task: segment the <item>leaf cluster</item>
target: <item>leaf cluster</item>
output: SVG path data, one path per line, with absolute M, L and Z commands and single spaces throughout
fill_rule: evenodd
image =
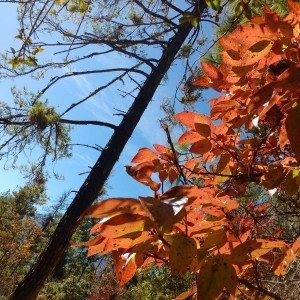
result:
M 197 77 L 193 83 L 194 87 L 208 87 L 220 92 L 220 97 L 210 100 L 211 108 L 210 116 L 199 113 L 186 111 L 174 116 L 187 129 L 177 142 L 188 146 L 188 153 L 180 153 L 174 146 L 167 128 L 166 132 L 169 146 L 154 145 L 154 149 L 141 148 L 127 168 L 128 174 L 141 183 L 150 187 L 154 193 L 153 197 L 107 199 L 93 206 L 86 212 L 87 216 L 102 219 L 91 230 L 92 239 L 84 244 L 88 247 L 88 255 L 112 253 L 115 264 L 115 271 L 121 285 L 127 283 L 137 271 L 155 263 L 159 266 L 168 264 L 173 275 L 196 273 L 196 285 L 177 298 L 184 299 L 194 295 L 198 299 L 215 299 L 219 297 L 254 296 L 258 299 L 263 295 L 277 299 L 281 298 L 260 284 L 259 269 L 263 276 L 285 276 L 300 253 L 300 237 L 286 235 L 278 225 L 276 206 L 271 201 L 275 192 L 286 199 L 291 198 L 298 202 L 300 145 L 299 140 L 299 86 L 300 40 L 299 23 L 300 3 L 288 0 L 289 13 L 281 16 L 266 6 L 263 16 L 257 16 L 241 25 L 220 40 L 222 62 L 218 67 L 208 62 L 202 62 L 203 75 Z M 261 187 L 266 194 L 259 194 L 257 199 L 241 199 L 254 184 Z M 163 190 L 167 182 L 176 185 L 167 191 Z

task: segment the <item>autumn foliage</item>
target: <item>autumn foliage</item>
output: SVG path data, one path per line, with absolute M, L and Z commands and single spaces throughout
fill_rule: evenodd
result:
M 136 154 L 127 170 L 131 176 L 154 191 L 153 197 L 107 199 L 91 207 L 85 215 L 102 219 L 92 229 L 93 238 L 86 243 L 89 255 L 111 253 L 115 263 L 115 271 L 121 285 L 133 277 L 138 268 L 146 268 L 150 263 L 169 264 L 174 275 L 194 272 L 197 278 L 195 286 L 177 298 L 185 299 L 192 295 L 199 299 L 216 299 L 221 295 L 229 295 L 233 298 L 243 290 L 239 286 L 245 284 L 249 288 L 251 280 L 254 276 L 257 262 L 264 262 L 276 276 L 283 276 L 300 252 L 300 238 L 290 242 L 282 238 L 282 229 L 274 226 L 268 212 L 270 208 L 269 200 L 275 192 L 292 198 L 299 192 L 300 179 L 300 2 L 288 1 L 289 13 L 282 18 L 266 6 L 264 16 L 254 17 L 251 21 L 240 26 L 219 41 L 222 49 L 222 63 L 218 66 L 204 61 L 201 65 L 205 74 L 195 79 L 194 86 L 212 88 L 220 92 L 220 96 L 211 100 L 211 116 L 185 111 L 174 116 L 186 129 L 177 142 L 187 146 L 190 153 L 184 155 L 175 149 L 167 129 L 169 146 L 154 145 L 154 149 L 143 148 Z M 264 186 L 269 193 L 269 199 L 262 199 L 256 203 L 249 201 L 241 204 L 239 200 L 253 183 Z M 262 289 L 266 296 L 272 296 L 272 292 Z M 164 191 L 168 181 L 173 187 Z

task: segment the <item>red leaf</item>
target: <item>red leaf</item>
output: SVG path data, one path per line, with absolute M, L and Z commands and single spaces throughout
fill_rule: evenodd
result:
M 181 123 L 185 126 L 189 128 L 194 129 L 194 120 L 196 113 L 192 112 L 185 111 L 180 113 L 179 113 L 175 115 L 175 119 Z
M 203 70 L 210 79 L 215 80 L 221 80 L 223 78 L 223 74 L 212 64 L 206 61 L 202 61 L 204 62 L 201 62 L 201 66 Z
M 211 134 L 211 120 L 208 116 L 201 114 L 197 114 L 194 119 L 195 124 L 195 128 L 197 132 L 200 136 L 208 138 Z
M 140 163 L 154 160 L 158 158 L 156 153 L 151 150 L 152 149 L 146 148 L 141 148 L 138 152 L 134 157 L 131 162 L 132 163 Z
M 293 14 L 299 15 L 300 13 L 300 3 L 297 1 L 293 0 L 289 0 L 287 1 L 288 5 L 289 11 L 295 13 Z
M 172 153 L 169 149 L 162 145 L 158 144 L 154 144 L 153 146 L 159 154 L 167 154 L 167 157 L 168 155 L 171 159 L 173 157 Z
M 297 106 L 292 108 L 288 113 L 285 124 L 288 138 L 290 142 L 292 149 L 295 154 L 298 161 L 300 161 L 300 121 L 299 123 L 300 117 L 300 104 L 297 104 Z M 299 80 L 300 76 L 298 79 Z
M 196 132 L 192 130 L 186 132 L 179 138 L 178 143 L 183 144 L 187 144 L 196 142 L 200 140 L 201 138 L 201 136 Z
M 171 184 L 177 179 L 179 175 L 178 170 L 174 167 L 172 167 L 169 171 L 169 180 Z
M 209 76 L 199 76 L 201 77 L 197 77 L 194 81 L 193 79 L 192 85 L 195 87 L 204 88 L 210 87 L 212 84 L 211 80 L 207 77 Z
M 291 66 L 286 70 L 279 76 L 277 81 L 276 88 L 278 88 L 282 89 L 286 91 L 292 91 L 296 90 L 299 91 L 299 87 L 300 69 L 300 62 L 299 64 Z
M 210 151 L 212 146 L 211 142 L 207 139 L 203 139 L 193 144 L 190 149 L 191 152 L 197 154 L 202 154 L 202 155 Z

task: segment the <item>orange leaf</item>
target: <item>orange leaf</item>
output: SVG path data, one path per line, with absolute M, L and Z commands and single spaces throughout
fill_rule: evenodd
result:
M 222 174 L 222 173 L 229 163 L 230 159 L 231 159 L 231 155 L 227 153 L 226 153 L 222 155 L 221 154 L 219 161 L 217 165 L 216 173 L 221 174 Z
M 238 27 L 230 34 L 220 39 L 220 44 L 225 51 L 229 50 L 237 52 L 242 53 L 246 52 L 250 47 L 263 40 L 271 40 L 275 39 L 274 33 L 264 26 L 259 24 L 248 23 Z
M 115 271 L 116 275 L 119 280 L 119 285 L 123 285 L 129 281 L 134 275 L 137 269 L 137 266 L 135 260 L 135 254 L 133 254 L 129 257 L 127 259 L 127 257 L 123 255 L 123 257 L 118 254 L 119 255 L 115 257 Z
M 162 145 L 158 144 L 154 144 L 153 146 L 159 154 L 164 154 L 168 156 L 170 158 L 174 157 L 173 156 L 172 152 L 169 149 Z
M 199 141 L 194 143 L 191 147 L 190 150 L 192 153 L 198 154 L 202 154 L 202 155 L 210 151 L 212 146 L 211 142 L 207 139 L 203 139 Z
M 276 248 L 282 248 L 286 247 L 286 244 L 282 241 L 272 241 L 260 239 L 256 239 L 258 240 L 248 240 L 245 242 L 239 245 L 233 249 L 231 254 L 229 257 L 230 261 L 234 264 L 241 265 L 246 264 L 253 259 L 259 258 L 261 256 L 267 253 L 273 249 Z
M 203 220 L 204 217 L 201 218 L 200 216 L 195 218 L 196 222 L 192 219 L 190 221 L 190 214 L 188 214 L 187 217 L 189 222 L 193 224 L 194 224 L 194 226 L 190 226 L 188 229 L 189 234 L 196 237 L 203 236 L 203 232 L 207 232 L 208 230 L 215 229 L 219 229 L 220 227 L 228 225 L 228 222 L 224 219 L 216 221 L 211 221 Z
M 235 200 L 231 199 L 229 196 L 225 195 L 226 196 L 220 196 L 220 195 L 211 201 L 212 205 L 219 207 L 221 207 L 227 211 L 231 211 L 236 209 L 239 207 L 239 203 Z
M 94 239 L 85 243 L 85 245 L 92 244 L 88 249 L 88 251 L 87 256 L 91 256 L 100 253 L 103 255 L 118 249 L 130 249 L 128 248 L 135 249 L 135 250 L 139 247 L 134 247 L 134 246 L 148 243 L 149 244 L 154 241 L 156 241 L 154 237 L 147 232 L 143 232 L 141 233 L 128 234 L 123 238 L 112 238 L 114 239 L 102 237 L 99 234 L 96 238 L 101 237 L 101 239 L 99 239 L 99 243 L 96 243 Z M 135 252 L 137 251 L 132 251 Z
M 138 152 L 134 157 L 131 162 L 132 163 L 140 163 L 150 161 L 157 159 L 158 159 L 157 154 L 150 149 L 148 148 L 141 148 Z
M 158 227 L 162 227 L 166 230 L 170 229 L 175 223 L 179 221 L 183 218 L 185 214 L 183 209 L 188 202 L 189 198 L 187 197 L 175 197 L 169 198 L 162 200 L 156 198 L 148 197 L 140 197 L 140 200 L 143 206 L 148 213 L 148 215 L 151 219 L 157 223 Z
M 177 179 L 179 174 L 177 169 L 175 167 L 171 167 L 173 168 L 170 168 L 169 173 L 169 180 L 171 184 Z
M 194 120 L 196 113 L 192 112 L 185 111 L 180 113 L 179 113 L 175 115 L 175 119 L 181 123 L 185 126 L 189 128 L 194 129 Z
M 159 178 L 161 182 L 165 181 L 168 177 L 168 173 L 166 169 L 162 169 L 164 170 L 159 171 Z
M 202 61 L 204 62 L 201 62 L 201 66 L 203 70 L 210 79 L 215 80 L 221 80 L 223 78 L 223 74 L 212 64 L 206 61 Z
M 86 216 L 98 218 L 102 218 L 114 216 L 124 213 L 134 213 L 144 215 L 142 206 L 141 205 L 137 199 L 131 198 L 111 198 L 109 199 L 103 200 L 87 209 L 85 213 L 83 214 Z
M 81 243 L 79 244 L 75 244 L 75 246 L 82 246 L 80 245 L 89 246 L 94 246 L 102 243 L 105 239 L 105 237 L 100 236 L 102 235 L 97 235 L 97 236 L 86 242 Z
M 300 237 L 298 237 L 298 239 L 293 243 L 292 248 L 292 249 L 296 255 L 300 255 Z
M 281 127 L 280 126 L 279 137 L 279 145 L 281 150 L 284 150 L 286 146 L 290 144 L 287 134 L 286 127 L 286 120 L 287 119 L 283 120 L 283 123 Z
M 281 164 L 277 164 L 273 166 L 271 166 L 267 169 L 265 174 L 262 179 L 263 182 L 262 182 L 264 186 L 268 189 L 270 189 L 277 188 L 279 184 L 281 184 L 284 179 L 285 175 L 285 173 L 282 165 Z
M 287 2 L 290 13 L 291 12 L 296 13 L 294 14 L 299 15 L 300 13 L 300 3 L 298 1 L 292 0 L 288 0 Z
M 212 230 L 208 232 L 203 244 L 201 245 L 200 249 L 203 250 L 208 250 L 216 247 L 218 248 L 222 246 L 226 243 L 227 239 L 226 236 L 226 232 L 225 228 L 220 228 L 222 229 Z
M 284 190 L 288 196 L 293 196 L 299 190 L 299 186 L 298 182 L 300 177 L 299 170 L 291 170 L 287 175 L 284 181 Z
M 92 246 L 89 247 L 87 255 L 88 257 L 96 254 L 99 253 L 103 254 L 103 255 L 108 253 L 114 250 L 121 248 L 127 249 L 128 248 L 132 245 L 132 240 L 128 238 L 112 239 L 108 238 L 104 238 L 104 240 L 100 243 L 96 245 Z
M 237 280 L 236 271 L 226 258 L 222 255 L 217 255 L 217 256 L 209 258 L 201 267 L 200 271 L 197 277 L 197 300 L 215 300 L 220 295 L 224 288 L 234 296 L 237 284 Z
M 280 262 L 275 267 L 275 272 L 274 270 L 275 275 L 279 276 L 284 275 L 287 271 L 290 264 L 295 261 L 296 257 L 300 254 L 300 237 L 299 237 L 290 248 L 287 249 L 284 256 Z
M 209 215 L 220 219 L 225 217 L 226 216 L 224 212 L 220 207 L 210 206 L 204 206 L 203 208 L 202 206 L 202 211 Z M 211 202 L 213 202 L 212 200 Z
M 274 274 L 278 276 L 280 276 L 285 275 L 287 271 L 289 266 L 296 258 L 296 256 L 292 249 L 290 247 L 285 253 L 282 260 L 275 267 Z
M 194 158 L 186 161 L 186 162 L 182 168 L 185 174 L 186 178 L 191 178 L 196 177 L 196 178 L 198 177 L 196 169 L 199 164 L 200 164 L 201 160 L 198 158 Z
M 270 53 L 273 44 L 274 43 L 269 40 L 261 40 L 250 47 L 241 57 L 240 66 L 244 67 L 247 66 L 252 65 L 258 62 L 263 58 Z
M 208 116 L 201 114 L 197 114 L 194 119 L 195 125 L 195 129 L 200 136 L 208 138 L 211 134 L 211 120 Z
M 198 287 L 194 286 L 193 287 L 177 296 L 175 299 L 176 300 L 184 300 L 191 299 L 191 295 L 192 296 L 197 292 L 197 288 Z
M 299 123 L 300 117 L 300 104 L 297 104 L 295 108 L 294 106 L 288 113 L 285 124 L 288 138 L 290 142 L 292 149 L 295 154 L 298 161 L 300 161 L 300 121 Z M 298 79 L 298 81 L 300 77 L 299 75 Z
M 160 196 L 160 200 L 164 200 L 172 198 L 179 198 L 186 197 L 191 201 L 196 199 L 197 195 L 198 188 L 194 186 L 188 185 L 182 185 L 180 186 L 176 186 L 170 189 Z
M 299 87 L 300 69 L 300 64 L 298 64 L 290 67 L 281 74 L 278 78 L 277 82 L 276 87 L 282 89 L 286 91 L 292 91 L 296 90 L 299 91 Z
M 170 262 L 171 270 L 174 275 L 183 274 L 191 270 L 193 262 L 196 259 L 197 253 L 196 243 L 194 239 L 186 236 L 180 233 L 166 236 L 167 241 L 171 244 L 170 255 Z
M 251 95 L 251 100 L 248 107 L 248 111 L 251 112 L 254 110 L 256 110 L 269 101 L 272 96 L 274 88 L 274 84 L 272 83 L 268 83 L 270 84 L 265 85 L 261 88 L 257 90 L 254 94 Z
M 105 237 L 112 238 L 116 238 L 124 236 L 130 233 L 136 232 L 140 232 L 148 229 L 150 225 L 150 220 L 147 219 L 138 215 L 126 214 L 121 214 L 123 215 L 118 215 L 114 217 L 103 223 L 101 227 L 100 234 Z
M 186 132 L 179 138 L 178 143 L 183 144 L 187 144 L 196 142 L 200 140 L 201 138 L 201 136 L 196 132 L 192 130 Z
M 193 79 L 192 85 L 195 87 L 204 88 L 209 87 L 213 84 L 212 83 L 208 76 L 201 76 L 197 77 L 194 81 Z
M 134 166 L 128 167 L 126 168 L 127 173 L 138 181 L 150 187 L 151 189 L 155 191 L 159 190 L 160 186 L 160 184 L 152 180 L 151 177 L 152 175 L 156 170 L 154 163 L 146 161 Z

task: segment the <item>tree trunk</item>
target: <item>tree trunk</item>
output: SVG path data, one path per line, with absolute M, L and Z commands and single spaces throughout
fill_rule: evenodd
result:
M 168 71 L 182 45 L 192 29 L 192 24 L 186 23 L 181 25 L 175 35 L 171 38 L 158 63 L 144 83 L 140 91 L 132 105 L 115 131 L 89 174 L 62 218 L 43 252 L 40 255 L 36 263 L 18 286 L 11 297 L 11 299 L 25 300 L 30 299 L 35 299 L 47 278 L 63 257 L 66 249 L 68 248 L 70 240 L 79 223 L 79 219 L 86 209 L 95 201 L 103 187 L 120 155 L 144 112 L 167 71 Z M 194 10 L 197 15 L 201 16 L 206 5 L 204 0 L 199 0 Z

